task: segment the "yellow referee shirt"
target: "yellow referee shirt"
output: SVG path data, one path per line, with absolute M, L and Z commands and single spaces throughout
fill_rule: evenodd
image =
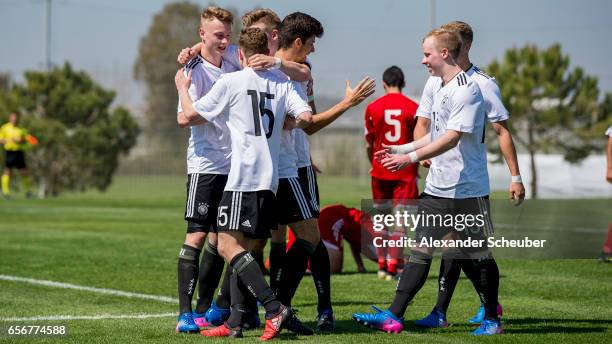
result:
M 27 135 L 27 131 L 26 130 L 13 125 L 12 123 L 6 123 L 0 127 L 0 140 L 4 140 L 4 149 L 7 151 L 16 151 L 23 150 L 27 143 L 26 139 Z

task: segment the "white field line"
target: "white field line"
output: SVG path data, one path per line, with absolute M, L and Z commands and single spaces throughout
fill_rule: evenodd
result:
M 73 284 L 57 282 L 46 280 L 35 279 L 8 275 L 0 275 L 0 280 L 25 283 L 37 285 L 41 285 L 51 287 L 69 289 L 92 292 L 109 295 L 151 300 L 170 303 L 178 304 L 178 299 L 165 296 L 135 293 L 118 290 L 83 286 Z
M 77 320 L 93 320 L 116 319 L 142 319 L 153 318 L 172 317 L 176 317 L 178 313 L 161 313 L 159 314 L 144 314 L 122 315 L 117 315 L 105 314 L 89 316 L 67 315 L 44 316 L 28 317 L 4 317 L 0 318 L 0 321 L 7 322 L 30 321 L 54 321 Z

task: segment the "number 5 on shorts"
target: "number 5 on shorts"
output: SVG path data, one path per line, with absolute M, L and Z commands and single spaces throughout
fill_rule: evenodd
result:
M 228 220 L 228 216 L 227 212 L 228 206 L 219 206 L 218 211 L 218 226 L 221 227 L 227 225 Z

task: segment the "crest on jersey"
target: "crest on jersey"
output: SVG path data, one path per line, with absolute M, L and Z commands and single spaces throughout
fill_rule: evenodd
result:
M 208 212 L 209 208 L 209 204 L 205 203 L 200 203 L 197 209 L 198 212 L 201 216 L 205 216 Z
M 448 97 L 449 99 L 448 94 L 445 94 L 442 99 L 441 104 L 442 105 L 440 105 L 442 109 L 447 110 L 449 109 L 447 109 Z

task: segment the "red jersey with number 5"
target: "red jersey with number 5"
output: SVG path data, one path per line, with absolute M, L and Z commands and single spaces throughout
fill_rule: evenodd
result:
M 408 143 L 413 141 L 413 134 L 416 117 L 415 116 L 418 107 L 417 103 L 400 93 L 389 93 L 377 99 L 368 105 L 365 115 L 365 132 L 366 140 L 370 143 L 373 153 L 382 149 L 382 144 L 391 145 L 399 145 Z M 371 176 L 379 179 L 388 180 L 398 180 L 417 175 L 418 168 L 418 164 L 412 164 L 404 169 L 397 172 L 392 172 L 386 169 L 380 164 L 373 159 L 372 164 Z

